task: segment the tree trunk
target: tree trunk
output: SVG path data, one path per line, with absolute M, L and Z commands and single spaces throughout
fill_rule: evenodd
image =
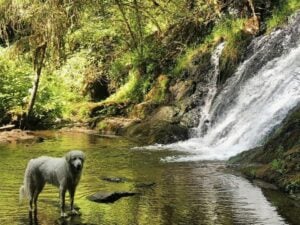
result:
M 33 107 L 35 103 L 37 93 L 40 79 L 41 74 L 44 63 L 45 56 L 47 45 L 46 41 L 45 43 L 44 43 L 36 48 L 34 55 L 34 63 L 35 77 L 31 94 L 30 99 L 25 116 L 25 124 L 23 125 L 27 126 L 32 113 Z
M 118 0 L 116 0 L 116 3 L 120 12 L 122 16 L 122 18 L 125 24 L 132 39 L 132 41 L 134 48 L 137 48 L 138 44 L 136 38 L 136 37 L 131 27 L 127 18 L 123 7 L 120 1 Z

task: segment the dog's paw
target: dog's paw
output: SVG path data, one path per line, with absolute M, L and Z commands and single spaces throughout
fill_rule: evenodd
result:
M 61 217 L 64 218 L 68 217 L 67 213 L 63 212 L 61 212 Z
M 71 210 L 71 215 L 80 215 L 82 214 L 78 211 L 74 209 Z

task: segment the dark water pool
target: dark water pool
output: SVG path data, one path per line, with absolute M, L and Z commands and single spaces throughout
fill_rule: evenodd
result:
M 136 144 L 120 138 L 108 138 L 78 133 L 62 133 L 46 132 L 48 137 L 44 142 L 36 144 L 16 144 L 0 145 L 0 225 L 31 224 L 92 224 L 143 225 L 178 224 L 187 225 L 200 224 L 207 225 L 222 224 L 226 225 L 237 224 L 297 224 L 300 210 L 286 200 L 287 198 L 276 192 L 269 191 L 265 192 L 253 184 L 242 178 L 224 172 L 224 162 L 200 162 L 168 163 L 160 160 L 168 156 L 176 156 L 177 152 L 166 151 L 132 150 Z M 42 155 L 61 156 L 70 149 L 81 149 L 86 153 L 87 159 L 82 179 L 78 187 L 74 203 L 80 208 L 81 216 L 70 217 L 64 220 L 59 218 L 59 207 L 58 190 L 54 187 L 48 185 L 39 197 L 39 208 L 36 220 L 29 218 L 27 202 L 19 204 L 18 199 L 18 191 L 23 179 L 24 170 L 29 159 Z M 99 191 L 134 191 L 140 194 L 123 198 L 111 204 L 90 202 L 85 197 Z M 128 180 L 122 183 L 113 183 L 101 180 L 105 177 L 122 177 Z M 155 182 L 152 187 L 137 187 L 137 184 Z

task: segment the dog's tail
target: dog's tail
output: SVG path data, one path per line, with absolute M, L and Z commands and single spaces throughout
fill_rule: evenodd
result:
M 24 185 L 22 185 L 19 190 L 19 203 L 22 203 L 22 201 L 26 195 L 26 193 Z
M 24 177 L 24 181 L 22 186 L 20 187 L 19 192 L 19 202 L 21 203 L 22 201 L 25 197 L 30 198 L 30 194 L 29 189 L 30 191 L 31 175 L 30 175 L 32 172 L 32 160 L 30 160 L 25 171 Z

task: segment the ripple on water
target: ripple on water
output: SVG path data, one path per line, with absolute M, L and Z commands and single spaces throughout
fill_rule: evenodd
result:
M 120 139 L 92 138 L 85 134 L 76 134 L 76 139 L 70 134 L 56 134 L 55 139 L 27 147 L 22 145 L 6 146 L 0 146 L 0 157 L 3 163 L 0 164 L 0 224 L 14 225 L 19 224 L 30 224 L 27 203 L 18 204 L 18 191 L 23 179 L 24 170 L 29 159 L 42 155 L 50 155 L 61 156 L 70 148 L 81 148 L 85 151 L 87 158 L 83 176 L 77 191 L 75 202 L 81 208 L 82 216 L 69 219 L 66 224 L 113 224 L 128 225 L 137 224 L 142 225 L 155 224 L 222 224 L 226 225 L 237 224 L 267 224 L 278 225 L 285 224 L 284 219 L 278 214 L 277 209 L 268 202 L 260 189 L 246 180 L 223 172 L 224 166 L 222 162 L 209 162 L 167 163 L 159 159 L 176 154 L 167 150 L 159 151 L 139 151 L 131 150 L 132 144 Z M 63 224 L 59 217 L 59 201 L 57 188 L 50 186 L 46 186 L 39 199 L 38 224 Z M 137 191 L 141 194 L 131 197 L 123 198 L 112 204 L 100 204 L 88 201 L 85 197 L 99 191 Z M 125 177 L 129 181 L 122 183 L 114 183 L 103 181 L 100 177 Z M 155 182 L 155 187 L 138 189 L 135 185 L 143 182 Z

